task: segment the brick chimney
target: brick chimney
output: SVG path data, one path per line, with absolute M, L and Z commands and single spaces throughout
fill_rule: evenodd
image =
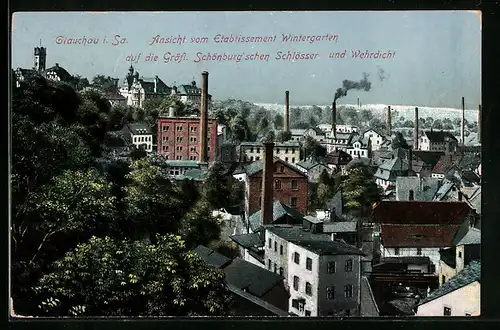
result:
M 332 104 L 332 135 L 335 139 L 336 135 L 336 116 L 337 112 L 336 107 L 336 103 L 335 100 Z
M 482 111 L 482 107 L 480 104 L 478 107 L 477 124 L 477 130 L 478 142 L 481 143 L 481 123 Z
M 391 137 L 392 131 L 391 114 L 391 107 L 389 106 L 387 107 L 386 118 L 386 123 L 389 137 L 390 135 Z
M 408 158 L 408 169 L 409 171 L 413 171 L 412 160 L 413 162 L 413 154 L 411 146 L 408 150 L 408 154 L 407 152 Z
M 200 125 L 199 148 L 199 163 L 203 164 L 207 164 L 209 159 L 208 158 L 208 72 L 204 71 L 202 74 L 202 89 L 201 93 L 200 116 Z
M 418 119 L 419 121 L 418 112 L 418 107 L 415 107 L 414 114 L 414 122 L 413 141 L 413 148 L 414 150 L 418 150 L 419 146 L 419 128 Z
M 261 215 L 260 213 L 261 225 L 271 224 L 273 217 L 273 187 L 274 165 L 273 155 L 274 143 L 272 142 L 264 142 L 264 165 L 262 181 L 261 208 Z
M 284 131 L 287 132 L 290 130 L 289 123 L 289 91 L 285 91 L 285 104 L 284 123 Z
M 461 121 L 461 143 L 464 144 L 465 142 L 465 99 L 466 98 L 462 97 L 462 104 Z

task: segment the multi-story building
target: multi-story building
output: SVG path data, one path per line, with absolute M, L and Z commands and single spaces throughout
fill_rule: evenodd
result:
M 324 145 L 326 148 L 328 153 L 330 153 L 338 150 L 347 151 L 351 146 L 353 140 L 357 135 L 358 137 L 358 133 L 354 132 L 345 133 L 343 132 L 339 132 L 334 136 L 330 133 L 331 134 L 327 136 L 326 142 Z
M 452 133 L 445 131 L 432 131 L 425 131 L 423 135 L 420 137 L 419 146 L 419 150 L 432 151 L 436 151 L 451 152 L 455 151 L 458 144 L 458 140 Z
M 126 76 L 122 81 L 119 91 L 120 94 L 127 99 L 127 105 L 134 106 L 142 108 L 146 99 L 166 97 L 172 94 L 172 88 L 168 87 L 157 75 L 153 78 L 148 78 L 140 77 L 138 71 L 134 70 L 133 66 L 131 65 Z
M 355 247 L 336 241 L 304 240 L 300 239 L 289 242 L 287 259 L 288 263 L 288 281 L 290 288 L 289 312 L 301 316 L 360 316 L 360 303 L 361 257 L 363 253 Z
M 362 137 L 356 137 L 352 142 L 352 146 L 346 149 L 346 152 L 352 156 L 354 158 L 358 158 L 362 157 L 367 158 L 371 158 L 372 145 L 370 144 L 372 143 L 370 138 L 360 136 Z
M 303 214 L 307 213 L 308 197 L 308 179 L 306 175 L 289 163 L 275 157 L 274 160 L 273 200 L 278 200 Z M 251 164 L 246 168 L 245 213 L 247 218 L 255 212 L 261 209 L 261 196 L 264 166 L 263 161 L 261 160 Z
M 348 133 L 359 132 L 359 127 L 352 125 L 350 125 L 336 124 L 336 132 L 341 133 Z M 332 125 L 330 124 L 321 124 L 317 126 L 317 127 L 323 131 L 328 135 L 330 135 L 332 130 Z
M 273 151 L 274 156 L 286 162 L 294 164 L 300 161 L 300 143 L 295 141 L 288 141 L 281 143 L 275 143 Z M 249 162 L 258 161 L 263 159 L 264 153 L 264 149 L 261 142 L 242 142 L 240 145 L 240 151 L 242 154 L 242 160 Z
M 132 124 L 128 124 L 124 126 L 124 130 L 130 135 L 132 143 L 134 144 L 137 149 L 142 148 L 149 153 L 153 151 L 153 136 L 151 130 L 146 123 L 134 123 Z
M 386 140 L 386 137 L 382 134 L 378 132 L 373 129 L 369 129 L 362 134 L 363 137 L 371 140 L 371 146 L 372 150 L 379 150 L 380 148 Z
M 157 144 L 157 154 L 165 157 L 169 160 L 195 161 L 199 160 L 200 136 L 200 117 L 163 117 L 161 116 L 158 121 Z M 208 119 L 208 154 L 209 162 L 216 161 L 217 141 L 217 123 L 215 119 Z
M 202 89 L 196 85 L 196 82 L 193 77 L 193 80 L 190 85 L 184 84 L 173 87 L 173 94 L 178 96 L 181 101 L 185 104 L 189 103 L 198 105 L 201 101 L 201 95 Z M 209 103 L 211 100 L 211 96 L 209 93 L 208 97 Z

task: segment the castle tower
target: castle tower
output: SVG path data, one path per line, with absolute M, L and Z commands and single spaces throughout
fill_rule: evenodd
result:
M 46 48 L 41 46 L 39 47 L 35 47 L 34 50 L 34 69 L 38 71 L 44 71 L 46 68 Z

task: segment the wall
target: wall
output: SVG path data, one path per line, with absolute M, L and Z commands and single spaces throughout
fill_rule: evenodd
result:
M 417 248 L 399 248 L 399 255 L 395 255 L 395 248 L 389 248 L 381 246 L 382 257 L 396 257 L 413 256 L 417 256 Z M 420 256 L 425 256 L 429 257 L 431 261 L 436 267 L 436 274 L 440 273 L 439 272 L 440 257 L 439 250 L 441 248 L 422 248 L 422 252 Z
M 246 261 L 258 266 L 262 268 L 266 268 L 266 266 L 262 264 L 259 260 L 255 258 L 247 252 L 249 251 L 245 249 L 244 250 L 244 254 L 243 259 Z
M 175 117 L 173 118 L 161 118 L 158 120 L 157 149 L 157 153 L 165 157 L 170 160 L 184 160 L 198 161 L 200 152 L 199 148 L 200 142 L 199 140 L 200 136 L 199 130 L 200 122 L 200 117 L 187 118 L 183 117 Z M 217 122 L 213 119 L 208 119 L 208 157 L 211 162 L 216 160 L 217 142 Z M 178 131 L 177 127 L 182 127 L 182 131 Z
M 368 131 L 363 135 L 365 138 L 367 137 L 371 139 L 371 142 L 372 150 L 379 150 L 381 146 L 385 139 L 383 137 L 376 133 L 372 131 Z
M 145 151 L 150 152 L 152 152 L 152 147 L 153 143 L 152 139 L 152 135 L 131 135 L 132 137 L 133 143 L 138 149 L 140 145 L 146 144 L 146 146 Z
M 290 294 L 288 311 L 301 316 L 305 316 L 305 312 L 306 310 L 311 312 L 311 316 L 319 316 L 318 311 L 318 305 L 319 295 L 327 293 L 319 291 L 319 279 L 318 275 L 319 267 L 319 256 L 312 252 L 290 242 L 287 256 L 288 264 L 288 279 Z M 304 298 L 305 302 L 304 311 L 302 312 L 292 306 L 292 301 L 298 298 Z M 305 293 L 306 282 L 310 283 L 312 287 L 312 295 L 310 296 Z M 293 287 L 293 280 L 294 276 L 299 277 L 299 286 L 297 292 Z M 306 270 L 306 258 L 312 258 L 312 270 Z M 293 260 L 293 256 L 295 252 L 300 254 L 299 264 L 296 264 Z
M 451 308 L 451 316 L 465 316 L 466 313 L 473 315 L 480 315 L 480 285 L 477 281 L 466 286 L 456 290 L 444 296 L 443 296 L 419 306 L 417 311 L 416 316 L 443 316 L 444 308 L 445 306 Z
M 275 156 L 286 162 L 294 164 L 300 161 L 300 146 L 289 146 L 282 144 L 275 144 L 273 151 L 274 158 Z M 241 146 L 243 149 L 245 156 L 245 160 L 251 162 L 260 160 L 264 158 L 264 147 L 260 144 L 242 144 Z
M 290 206 L 292 196 L 297 198 L 297 203 L 296 210 L 306 215 L 308 203 L 308 179 L 301 172 L 300 174 L 278 162 L 274 164 L 280 169 L 280 165 L 284 167 L 284 172 L 276 171 L 274 173 L 273 192 L 274 190 L 273 199 L 274 201 L 278 200 L 285 204 Z M 261 184 L 263 171 L 262 171 L 251 176 L 247 180 L 249 184 L 247 192 L 248 192 L 248 201 L 247 214 L 251 215 L 260 209 L 261 193 Z M 274 184 L 276 180 L 281 180 L 281 190 L 276 189 Z M 291 189 L 291 180 L 297 180 L 297 189 Z
M 445 262 L 441 261 L 438 263 L 440 264 L 439 269 L 439 286 L 442 286 L 444 282 L 443 283 L 442 277 L 445 276 L 445 281 L 447 281 L 452 277 L 456 275 L 457 273 L 456 269 L 453 268 L 446 264 Z
M 266 269 L 268 266 L 268 260 L 271 260 L 271 267 L 270 271 L 274 271 L 274 264 L 276 264 L 277 268 L 278 275 L 280 267 L 283 268 L 283 276 L 286 284 L 288 284 L 288 247 L 288 242 L 280 237 L 274 234 L 268 230 L 266 230 L 265 235 L 265 263 Z M 276 241 L 277 247 L 277 251 L 274 250 L 274 245 Z M 281 245 L 283 248 L 283 254 L 280 253 L 280 249 Z M 271 248 L 269 248 L 269 239 L 271 239 Z

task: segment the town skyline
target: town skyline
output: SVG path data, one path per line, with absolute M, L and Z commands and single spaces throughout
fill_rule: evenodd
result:
M 166 51 L 186 53 L 189 60 L 182 63 L 153 63 L 140 60 L 132 64 L 142 77 L 158 76 L 167 84 L 189 84 L 193 79 L 200 85 L 200 72 L 209 71 L 211 78 L 210 90 L 215 99 L 241 99 L 256 103 L 283 103 L 285 89 L 290 91 L 293 104 L 302 105 L 332 103 L 336 88 L 341 87 L 343 79 L 359 81 L 365 72 L 369 74 L 372 90 L 366 91 L 351 90 L 339 103 L 356 104 L 359 97 L 363 104 L 381 104 L 418 105 L 432 107 L 459 108 L 461 95 L 465 97 L 467 109 L 476 109 L 481 102 L 480 91 L 480 24 L 476 16 L 469 12 L 382 12 L 378 13 L 358 12 L 280 12 L 198 13 L 198 18 L 192 13 L 96 13 L 15 13 L 12 36 L 12 67 L 32 68 L 33 64 L 33 48 L 42 44 L 47 50 L 47 67 L 58 63 L 72 74 L 78 74 L 91 80 L 97 73 L 123 80 L 131 63 L 124 60 L 128 56 L 141 54 L 141 58 L 153 54 L 161 59 Z M 337 41 L 321 41 L 283 44 L 257 43 L 219 44 L 211 39 L 219 34 L 230 36 L 274 36 L 281 40 L 281 33 L 309 36 L 330 34 L 338 37 Z M 203 61 L 196 63 L 197 53 L 233 53 L 239 51 L 246 53 L 258 52 L 271 54 L 271 59 L 262 63 Z M 128 43 L 115 46 L 93 45 L 57 44 L 56 39 L 62 35 L 81 38 L 84 25 L 91 27 L 87 34 L 101 37 L 108 36 L 109 43 L 114 43 L 112 36 L 119 35 L 127 38 Z M 210 40 L 208 45 L 171 45 L 157 44 L 150 46 L 155 36 L 167 36 L 180 34 L 186 36 L 207 35 Z M 374 59 L 328 58 L 329 52 L 340 53 L 345 50 L 347 58 L 355 49 L 393 51 L 397 54 L 391 59 Z M 319 53 L 318 60 L 279 61 L 272 58 L 279 52 Z M 49 25 L 55 18 L 68 28 L 65 32 Z M 128 23 L 132 17 L 138 22 L 149 21 L 148 27 Z M 172 33 L 164 33 L 165 17 Z M 395 24 L 401 27 L 397 33 L 392 27 Z M 257 27 L 255 21 L 265 22 Z M 338 22 L 331 27 L 331 20 Z

